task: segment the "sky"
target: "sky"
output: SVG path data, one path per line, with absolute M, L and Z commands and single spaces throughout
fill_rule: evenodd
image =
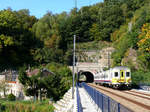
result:
M 37 18 L 41 18 L 43 15 L 47 13 L 47 11 L 51 11 L 54 14 L 58 14 L 64 11 L 69 12 L 70 12 L 71 9 L 75 7 L 75 0 L 0 0 L 0 10 L 7 9 L 8 7 L 12 9 L 13 11 L 15 10 L 17 11 L 21 9 L 29 9 L 30 13 L 30 15 L 33 15 L 37 17 Z M 76 0 L 77 2 L 77 7 L 79 10 L 82 6 L 86 6 L 95 4 L 99 2 L 101 2 L 104 0 Z

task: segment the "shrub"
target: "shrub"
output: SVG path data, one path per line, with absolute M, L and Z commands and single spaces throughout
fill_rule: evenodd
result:
M 15 95 L 11 93 L 11 94 L 8 95 L 8 100 L 11 101 L 15 101 L 16 100 L 16 96 Z
M 137 87 L 141 84 L 148 85 L 150 85 L 150 72 L 147 72 L 140 70 L 139 71 L 133 72 L 131 76 L 132 76 L 132 83 L 133 87 Z
M 6 106 L 2 103 L 0 103 L 0 112 L 6 111 L 5 110 Z

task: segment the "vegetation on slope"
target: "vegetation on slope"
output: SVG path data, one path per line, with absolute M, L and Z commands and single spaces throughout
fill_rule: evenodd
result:
M 126 20 L 125 24 L 121 25 L 120 29 L 118 29 L 114 32 L 113 32 L 111 36 L 111 40 L 112 40 L 116 49 L 116 53 L 115 51 L 112 56 L 114 60 L 113 66 L 120 65 L 130 66 L 132 70 L 132 75 L 133 83 L 136 84 L 143 83 L 147 83 L 148 85 L 150 78 L 149 76 L 150 72 L 150 61 L 149 63 L 150 55 L 150 49 L 149 51 L 150 45 L 149 47 L 150 43 L 149 40 L 150 40 L 149 36 L 149 32 L 150 12 L 149 14 L 150 9 L 148 3 L 149 5 L 149 1 L 145 0 L 142 2 L 142 5 L 132 12 L 133 15 L 130 20 L 126 18 Z M 133 53 L 129 53 L 129 49 L 134 49 L 130 51 L 132 51 L 135 50 L 137 55 L 135 58 L 136 58 L 136 60 L 132 60 L 129 58 L 127 58 L 131 60 L 126 61 L 128 62 L 127 63 L 123 63 L 123 60 L 128 57 L 129 57 L 128 54 L 132 54 Z
M 114 60 L 113 66 L 120 65 L 130 66 L 132 70 L 133 74 L 133 81 L 138 85 L 139 81 L 136 82 L 134 77 L 143 75 L 144 77 L 148 76 L 143 74 L 145 72 L 149 73 L 150 69 L 150 37 L 149 39 L 150 15 L 149 0 L 104 0 L 104 2 L 98 3 L 94 5 L 90 6 L 85 6 L 78 10 L 73 8 L 69 13 L 64 12 L 60 14 L 53 14 L 49 12 L 45 14 L 42 18 L 38 19 L 36 17 L 29 14 L 29 10 L 23 9 L 18 11 L 14 11 L 10 9 L 1 10 L 0 13 L 0 68 L 1 72 L 5 69 L 18 69 L 23 66 L 28 67 L 39 68 L 43 65 L 47 65 L 47 68 L 55 73 L 57 77 L 51 77 L 47 82 L 51 88 L 45 88 L 52 92 L 49 97 L 52 97 L 56 100 L 60 98 L 63 94 L 69 87 L 66 82 L 71 79 L 71 74 L 68 68 L 63 68 L 61 64 L 66 66 L 68 65 L 72 65 L 72 57 L 73 37 L 75 33 L 77 37 L 76 40 L 79 49 L 100 49 L 106 45 L 105 43 L 112 43 L 116 49 L 112 56 Z M 136 69 L 131 59 L 130 63 L 123 63 L 123 59 L 127 57 L 130 48 L 136 50 L 137 55 L 136 62 L 140 65 Z M 31 88 L 30 93 L 28 90 L 29 95 L 33 96 L 33 92 L 37 91 L 40 87 L 36 88 Z M 38 76 L 33 78 L 31 76 L 29 79 L 31 83 L 35 78 L 38 83 Z M 49 67 L 52 62 L 57 63 L 57 65 L 53 64 L 53 67 Z M 145 83 L 144 81 L 150 81 L 143 78 L 142 82 Z M 61 84 L 63 87 L 54 86 Z M 32 83 L 27 84 L 32 87 Z M 26 81 L 22 83 L 26 84 Z M 60 80 L 60 82 L 56 81 Z

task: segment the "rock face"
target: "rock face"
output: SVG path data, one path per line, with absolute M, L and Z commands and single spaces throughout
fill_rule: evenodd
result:
M 113 59 L 111 58 L 111 54 L 116 50 L 112 47 L 109 47 L 105 48 L 100 51 L 100 56 L 102 57 L 98 60 L 99 66 L 100 64 L 101 68 L 108 67 L 112 65 Z
M 77 55 L 77 60 L 78 58 L 77 63 L 81 63 L 79 64 L 84 63 L 88 63 L 86 62 L 91 63 L 98 63 L 101 67 L 105 67 L 108 66 L 108 61 L 110 61 L 109 65 L 110 63 L 110 66 L 112 61 L 111 57 L 112 51 L 113 53 L 115 49 L 112 47 L 106 47 L 108 48 L 104 48 L 101 50 L 86 51 L 79 52 L 75 55 Z
M 77 60 L 78 59 L 76 63 L 75 72 L 82 70 L 85 71 L 88 69 L 89 70 L 94 70 L 98 71 L 106 67 L 111 67 L 113 60 L 111 57 L 111 54 L 116 50 L 112 47 L 106 47 L 108 48 L 104 48 L 101 50 L 89 51 L 83 52 L 85 51 L 78 53 L 80 52 L 76 53 Z M 72 66 L 68 67 L 72 70 Z
M 125 56 L 122 60 L 121 65 L 126 65 L 130 64 L 131 65 L 132 64 L 135 68 L 136 69 L 140 68 L 139 67 L 139 65 L 137 61 L 137 54 L 136 50 L 135 50 L 131 48 L 125 53 Z

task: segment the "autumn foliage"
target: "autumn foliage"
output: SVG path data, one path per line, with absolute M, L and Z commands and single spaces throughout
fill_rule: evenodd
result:
M 138 43 L 139 50 L 143 52 L 149 52 L 150 54 L 150 23 L 147 23 L 143 25 L 141 34 L 137 37 L 140 39 Z

